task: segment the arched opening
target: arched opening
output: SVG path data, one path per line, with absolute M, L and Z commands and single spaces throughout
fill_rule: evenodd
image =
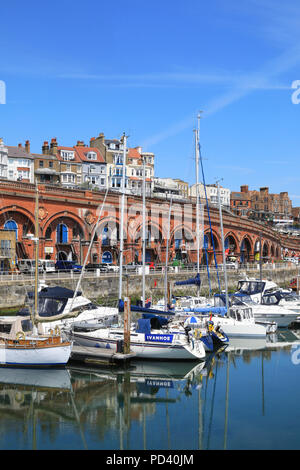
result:
M 251 259 L 251 244 L 248 238 L 246 236 L 242 241 L 240 248 L 240 263 L 245 264 L 243 263 L 248 263 Z
M 68 260 L 72 260 L 72 258 L 70 259 L 65 251 L 58 251 L 57 256 L 57 260 L 61 260 L 65 261 Z
M 34 235 L 34 227 L 33 223 L 26 214 L 22 213 L 17 210 L 15 211 L 12 210 L 7 212 L 3 212 L 0 216 L 0 226 L 5 230 L 11 230 L 15 232 L 16 238 L 16 255 L 17 259 L 26 259 L 34 257 L 34 246 L 31 238 L 27 235 L 31 234 Z
M 265 262 L 269 261 L 269 252 L 267 243 L 265 243 L 263 244 L 262 253 L 262 261 Z
M 145 262 L 155 262 L 157 263 L 162 261 L 161 254 L 161 247 L 163 243 L 163 237 L 161 232 L 156 225 L 148 224 L 145 230 Z M 133 250 L 134 254 L 133 256 L 135 262 L 142 262 L 142 242 L 143 230 L 140 226 L 135 235 L 134 240 L 134 245 Z
M 203 244 L 202 257 L 201 264 L 215 264 L 215 254 L 219 249 L 219 242 L 214 233 L 213 235 L 210 234 L 212 233 L 208 232 L 204 235 Z
M 237 249 L 237 244 L 235 238 L 231 235 L 227 235 L 224 241 L 224 245 L 225 255 L 227 261 L 236 261 Z

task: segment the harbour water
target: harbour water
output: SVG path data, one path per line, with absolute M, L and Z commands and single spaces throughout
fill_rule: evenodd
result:
M 63 370 L 24 370 L 0 369 L 0 450 L 7 450 L 159 450 L 208 450 L 300 449 L 300 333 L 287 330 L 282 330 L 267 341 L 255 340 L 236 340 L 224 351 L 209 356 L 205 362 L 133 362 L 125 369 L 72 364 Z

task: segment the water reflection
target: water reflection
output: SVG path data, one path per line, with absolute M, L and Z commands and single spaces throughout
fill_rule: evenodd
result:
M 299 333 L 288 330 L 282 330 L 265 340 L 232 340 L 226 350 L 208 356 L 206 362 L 132 362 L 127 369 L 90 367 L 73 364 L 66 369 L 54 370 L 30 370 L 0 369 L 0 449 L 178 449 L 210 449 L 269 448 L 270 441 L 265 437 L 273 433 L 272 447 L 278 441 L 283 448 L 300 447 L 289 435 L 289 442 L 284 442 L 284 426 L 298 430 L 300 419 L 298 408 L 294 409 L 299 390 L 298 370 L 292 362 L 291 351 L 300 344 Z M 279 427 L 274 426 L 274 414 L 268 404 L 278 407 L 283 401 L 288 403 Z M 289 382 L 293 388 L 292 396 Z

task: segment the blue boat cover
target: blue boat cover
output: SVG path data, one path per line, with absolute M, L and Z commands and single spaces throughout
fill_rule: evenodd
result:
M 191 278 L 187 280 L 183 281 L 179 281 L 175 282 L 175 285 L 195 285 L 200 286 L 201 284 L 200 274 L 198 272 L 197 275 L 193 278 Z
M 166 311 L 155 309 L 148 308 L 144 307 L 131 305 L 131 311 L 136 312 L 144 313 L 148 313 L 156 315 L 174 315 L 175 313 L 176 312 L 168 310 Z
M 184 311 L 187 312 L 193 312 L 207 314 L 207 313 L 218 314 L 223 316 L 225 315 L 227 311 L 226 307 L 199 307 L 195 308 L 184 308 Z
M 154 317 L 157 321 L 157 324 L 160 326 L 167 325 L 169 321 L 167 318 L 161 316 L 148 313 L 143 313 L 143 316 L 141 316 L 145 319 L 150 319 L 150 322 Z
M 140 318 L 142 319 L 138 319 L 138 327 L 136 328 L 136 332 L 139 333 L 150 334 L 151 332 L 151 328 L 150 319 Z

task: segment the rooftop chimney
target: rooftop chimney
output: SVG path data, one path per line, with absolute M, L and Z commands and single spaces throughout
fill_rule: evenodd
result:
M 49 153 L 49 146 L 48 141 L 44 141 L 44 143 L 42 147 L 42 153 L 46 155 L 50 154 Z
M 56 155 L 57 151 L 57 140 L 56 138 L 52 138 L 50 144 L 50 154 L 55 155 Z
M 77 144 L 77 146 L 82 147 L 86 146 L 84 145 L 84 141 L 79 141 L 78 139 Z
M 25 151 L 28 153 L 30 153 L 30 141 L 28 140 L 26 140 L 25 145 Z
M 18 148 L 22 148 L 22 144 L 20 142 L 18 145 Z
M 240 192 L 245 193 L 249 191 L 248 189 L 248 185 L 244 185 L 240 187 Z

